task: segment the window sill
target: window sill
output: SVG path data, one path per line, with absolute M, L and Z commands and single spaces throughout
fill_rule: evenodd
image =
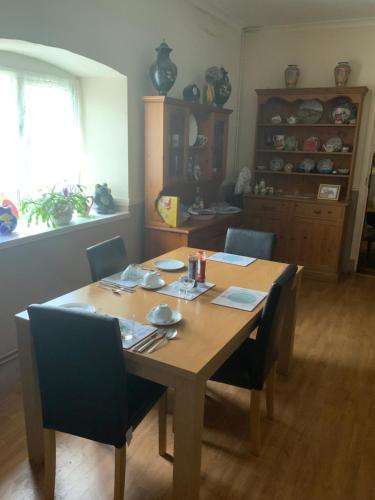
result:
M 8 235 L 0 236 L 0 250 L 32 242 L 32 241 L 44 239 L 80 230 L 101 224 L 118 220 L 125 219 L 130 217 L 129 211 L 123 211 L 112 214 L 104 215 L 95 213 L 86 217 L 74 217 L 72 221 L 69 225 L 56 228 L 49 228 L 44 224 L 27 226 L 27 224 L 23 221 L 19 221 L 18 225 L 15 231 Z

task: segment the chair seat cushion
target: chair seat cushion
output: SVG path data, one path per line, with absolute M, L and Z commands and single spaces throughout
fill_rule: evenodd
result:
M 255 349 L 255 341 L 251 339 L 247 339 L 224 363 L 211 378 L 212 380 L 243 388 L 252 389 L 251 376 L 250 372 Z
M 131 374 L 127 374 L 128 402 L 128 428 L 132 427 L 135 428 L 141 421 L 144 417 L 157 402 L 166 390 L 166 387 L 153 382 Z

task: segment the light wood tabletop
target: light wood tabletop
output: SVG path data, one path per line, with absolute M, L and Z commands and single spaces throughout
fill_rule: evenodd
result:
M 98 312 L 130 318 L 134 314 L 137 321 L 145 323 L 147 314 L 152 307 L 160 303 L 166 303 L 181 312 L 183 319 L 177 326 L 179 337 L 151 354 L 142 354 L 124 350 L 125 363 L 129 372 L 168 386 L 175 388 L 175 424 L 173 500 L 195 500 L 199 498 L 199 491 L 201 456 L 201 439 L 203 420 L 205 385 L 207 380 L 241 343 L 246 339 L 253 328 L 262 309 L 264 302 L 251 312 L 215 305 L 210 302 L 231 285 L 268 291 L 273 281 L 284 269 L 286 264 L 261 260 L 257 260 L 246 268 L 207 260 L 206 280 L 215 283 L 215 287 L 192 301 L 187 301 L 182 298 L 172 297 L 138 287 L 135 293 L 116 294 L 92 284 L 48 302 L 51 306 L 72 302 L 82 302 L 94 305 Z M 27 311 L 16 315 L 28 448 L 30 461 L 40 463 L 44 460 L 40 399 L 31 344 Z M 302 271 L 299 267 L 290 297 L 286 314 L 278 366 L 280 373 L 288 374 L 293 349 L 296 302 Z M 164 255 L 163 258 L 177 259 L 187 263 L 189 254 L 195 249 L 181 248 Z M 169 284 L 186 272 L 186 268 L 178 272 L 161 272 L 162 278 Z M 148 268 L 153 268 L 156 258 L 143 264 Z

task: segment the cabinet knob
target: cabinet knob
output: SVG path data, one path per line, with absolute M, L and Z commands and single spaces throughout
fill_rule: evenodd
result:
M 316 214 L 321 214 L 321 210 L 315 209 L 314 212 Z

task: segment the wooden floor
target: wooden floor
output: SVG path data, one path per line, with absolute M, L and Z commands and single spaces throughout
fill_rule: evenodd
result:
M 213 384 L 209 384 L 205 418 L 201 490 L 201 499 L 278 500 L 375 500 L 375 277 L 353 276 L 338 284 L 304 281 L 301 293 L 293 370 L 289 379 L 277 377 L 275 404 L 275 420 L 271 422 L 264 418 L 262 423 L 263 443 L 261 456 L 257 459 L 248 452 L 247 439 L 249 398 L 247 392 Z M 16 366 L 0 367 L 0 499 L 32 500 L 41 498 L 41 468 L 30 468 L 26 455 L 22 403 L 18 386 L 12 383 Z M 114 453 L 112 448 L 62 434 L 57 437 L 57 466 L 56 499 L 110 499 L 112 494 Z M 171 491 L 172 463 L 157 456 L 157 418 L 154 410 L 136 431 L 128 452 L 126 487 L 127 500 L 168 499 Z M 171 426 L 169 421 L 169 452 L 173 450 Z

